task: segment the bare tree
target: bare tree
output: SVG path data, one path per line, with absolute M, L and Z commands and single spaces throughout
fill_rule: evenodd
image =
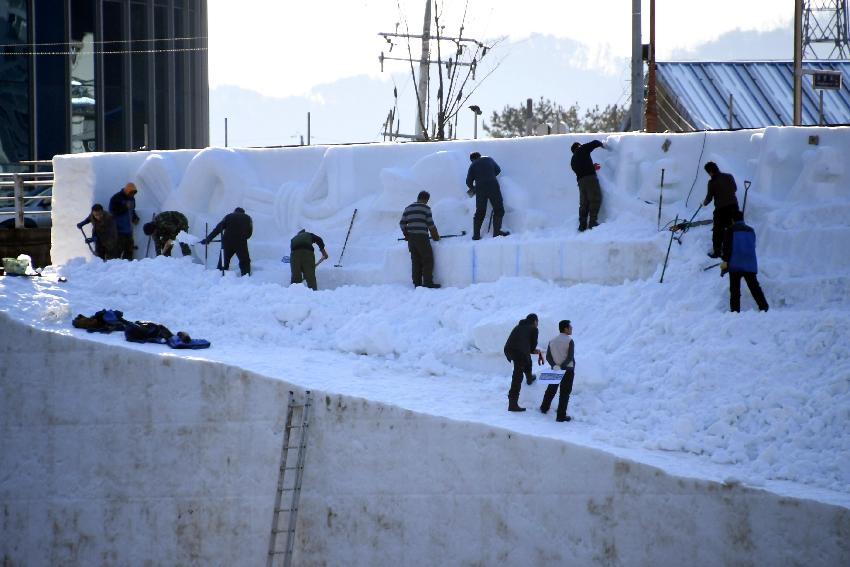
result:
M 428 41 L 434 40 L 436 45 L 436 60 L 430 62 L 436 64 L 438 85 L 434 99 L 436 108 L 432 115 L 432 109 L 430 92 L 421 97 L 417 84 L 414 64 L 419 59 L 414 59 L 410 42 L 410 38 L 417 37 L 410 34 L 405 17 L 405 34 L 384 34 L 392 49 L 393 44 L 389 37 L 406 37 L 409 67 L 417 101 L 425 99 L 426 107 L 423 112 L 417 113 L 424 140 L 444 140 L 451 137 L 456 130 L 457 115 L 475 91 L 501 64 L 501 60 L 497 61 L 484 77 L 477 80 L 476 73 L 482 59 L 505 38 L 500 38 L 487 45 L 481 41 L 463 36 L 467 14 L 468 2 L 456 37 L 445 37 L 444 32 L 445 26 L 442 22 L 443 8 L 435 2 L 433 13 L 434 34 L 430 34 Z M 397 117 L 397 93 L 395 89 L 396 106 L 388 115 L 385 125 L 385 132 L 392 133 Z M 447 43 L 453 46 L 444 59 L 444 47 Z M 392 59 L 381 54 L 381 60 Z M 429 135 L 428 122 L 432 127 Z M 400 13 L 402 7 L 398 4 Z

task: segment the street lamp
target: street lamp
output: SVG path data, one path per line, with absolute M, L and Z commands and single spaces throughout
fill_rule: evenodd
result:
M 477 139 L 478 123 L 478 116 L 482 114 L 480 107 L 476 105 L 472 105 L 468 107 L 475 115 L 474 130 L 474 139 Z

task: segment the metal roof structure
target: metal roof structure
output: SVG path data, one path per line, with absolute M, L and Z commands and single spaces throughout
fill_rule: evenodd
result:
M 756 128 L 793 124 L 793 63 L 789 61 L 767 61 L 759 62 L 656 62 L 659 122 L 666 130 L 683 131 L 740 128 Z M 850 124 L 850 61 L 820 60 L 803 62 L 803 68 L 842 72 L 842 86 L 840 90 L 823 90 L 824 125 Z M 803 76 L 802 125 L 819 125 L 819 91 L 813 90 L 811 76 Z M 731 125 L 729 120 L 730 95 L 732 110 Z

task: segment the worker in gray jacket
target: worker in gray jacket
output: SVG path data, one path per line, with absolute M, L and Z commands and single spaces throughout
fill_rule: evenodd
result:
M 556 422 L 569 422 L 572 418 L 566 414 L 574 379 L 575 362 L 574 355 L 574 343 L 571 336 L 572 330 L 571 321 L 562 319 L 559 323 L 559 330 L 560 334 L 550 341 L 547 350 L 546 359 L 553 369 L 557 367 L 565 371 L 564 375 L 559 384 L 551 384 L 547 386 L 540 408 L 541 412 L 545 414 L 549 411 L 551 404 L 560 385 L 560 393 L 556 415 Z

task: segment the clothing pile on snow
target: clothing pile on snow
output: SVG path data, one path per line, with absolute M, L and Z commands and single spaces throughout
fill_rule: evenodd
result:
M 76 328 L 84 329 L 91 333 L 95 332 L 108 333 L 115 331 L 123 331 L 128 342 L 166 344 L 170 347 L 176 349 L 200 349 L 209 348 L 211 343 L 203 339 L 193 339 L 186 333 L 182 331 L 175 334 L 163 325 L 148 321 L 128 321 L 123 318 L 123 312 L 116 310 L 100 310 L 91 316 L 77 315 L 71 323 Z
M 84 329 L 91 333 L 95 332 L 108 333 L 115 331 L 123 331 L 128 323 L 123 317 L 123 312 L 116 310 L 101 310 L 90 316 L 85 316 L 79 313 L 71 323 L 76 328 Z

